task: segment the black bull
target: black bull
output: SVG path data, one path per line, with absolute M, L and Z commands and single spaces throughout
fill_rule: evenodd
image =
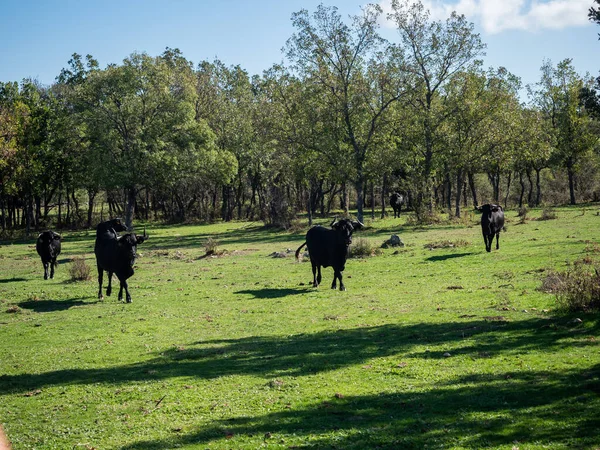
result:
M 499 236 L 500 232 L 504 227 L 504 213 L 502 208 L 500 205 L 490 204 L 484 204 L 476 209 L 482 212 L 481 222 L 482 232 L 487 252 L 491 252 L 491 249 L 494 237 L 496 237 L 496 249 L 499 250 Z
M 127 229 L 120 219 L 113 219 L 98 225 L 95 246 L 95 252 L 97 263 L 99 288 L 98 293 L 98 298 L 103 299 L 102 291 L 103 271 L 108 272 L 108 285 L 106 291 L 107 296 L 111 296 L 112 286 L 112 274 L 114 273 L 119 280 L 120 284 L 118 299 L 122 301 L 124 289 L 126 296 L 126 302 L 131 303 L 131 297 L 128 288 L 127 279 L 131 277 L 134 273 L 133 266 L 135 262 L 137 245 L 143 243 L 148 237 L 145 231 L 143 236 L 139 236 L 133 233 L 128 233 L 121 236 L 117 234 L 120 231 L 126 231 Z
M 41 259 L 44 269 L 44 279 L 53 278 L 55 267 L 57 264 L 57 258 L 61 251 L 61 236 L 53 231 L 50 230 L 40 233 L 36 242 L 36 249 Z M 48 270 L 50 267 L 50 274 L 48 274 Z
M 316 226 L 310 229 L 306 235 L 306 241 L 296 250 L 296 258 L 298 258 L 300 250 L 306 245 L 309 251 L 313 275 L 313 287 L 318 287 L 322 279 L 321 272 L 321 267 L 332 267 L 334 271 L 334 276 L 331 288 L 335 290 L 338 278 L 340 284 L 339 289 L 344 292 L 345 288 L 342 278 L 342 273 L 345 267 L 345 263 L 347 258 L 348 248 L 352 241 L 352 234 L 354 230 L 362 228 L 363 224 L 359 221 L 352 221 L 348 219 L 343 219 L 338 221 L 334 220 L 331 225 L 331 230 L 321 226 Z
M 390 197 L 390 205 L 392 208 L 394 212 L 394 218 L 399 218 L 401 213 L 401 210 L 402 206 L 405 202 L 406 201 L 404 195 L 401 194 L 397 192 L 394 192 Z

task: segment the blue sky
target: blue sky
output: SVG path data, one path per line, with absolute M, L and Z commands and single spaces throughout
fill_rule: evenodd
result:
M 110 63 L 118 63 L 134 51 L 158 55 L 167 47 L 179 48 L 185 57 L 196 63 L 218 57 L 227 65 L 238 64 L 252 74 L 258 74 L 283 58 L 281 49 L 294 31 L 290 18 L 292 13 L 303 8 L 313 12 L 319 3 L 337 6 L 343 15 L 357 14 L 365 1 L 349 0 L 123 0 L 86 1 L 81 0 L 3 0 L 0 18 L 0 81 L 19 81 L 27 77 L 36 78 L 44 84 L 51 84 L 74 52 L 95 57 L 103 67 Z M 572 58 L 578 73 L 598 76 L 600 71 L 600 42 L 598 38 L 600 27 L 587 21 L 587 12 L 593 0 L 422 0 L 436 18 L 441 18 L 455 8 L 473 22 L 487 46 L 486 66 L 503 66 L 522 79 L 524 84 L 537 82 L 544 57 L 557 63 L 567 57 Z M 381 33 L 389 40 L 396 41 L 396 31 L 388 24 L 382 23 Z M 386 10 L 391 0 L 377 0 Z

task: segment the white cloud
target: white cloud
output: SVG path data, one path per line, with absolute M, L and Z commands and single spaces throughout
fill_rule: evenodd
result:
M 587 14 L 593 0 L 452 0 L 422 0 L 423 5 L 430 11 L 432 20 L 443 20 L 449 16 L 452 11 L 456 11 L 460 14 L 464 14 L 469 20 L 480 23 L 484 31 L 490 34 L 494 34 L 513 29 L 531 31 L 536 31 L 546 29 L 560 29 L 568 27 L 589 25 Z M 381 0 L 380 3 L 385 13 L 391 12 L 391 0 Z M 393 23 L 386 21 L 385 26 L 394 27 Z M 416 0 L 399 0 L 403 2 L 412 3 Z

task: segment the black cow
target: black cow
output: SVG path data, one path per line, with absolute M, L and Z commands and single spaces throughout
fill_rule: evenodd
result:
M 504 227 L 504 213 L 502 208 L 500 205 L 490 204 L 484 204 L 476 209 L 482 212 L 481 224 L 483 236 L 487 252 L 491 252 L 491 249 L 494 237 L 496 235 L 496 249 L 499 250 L 499 236 L 500 232 Z
M 127 304 L 132 302 L 128 288 L 127 279 L 131 277 L 134 273 L 133 266 L 135 262 L 137 245 L 142 243 L 149 238 L 144 230 L 144 236 L 139 236 L 133 233 L 128 233 L 121 236 L 117 234 L 120 231 L 126 231 L 127 229 L 120 219 L 112 219 L 98 225 L 94 252 L 95 252 L 97 262 L 99 287 L 98 298 L 103 299 L 102 291 L 103 271 L 108 272 L 108 285 L 106 291 L 107 296 L 111 296 L 112 286 L 112 276 L 114 272 L 121 283 L 118 298 L 121 301 L 123 297 L 123 288 L 125 291 Z
M 402 206 L 406 201 L 405 197 L 401 193 L 395 192 L 390 196 L 390 205 L 394 211 L 394 218 L 398 218 L 400 217 L 401 209 Z
M 306 242 L 299 247 L 296 252 L 296 259 L 298 259 L 300 250 L 306 245 L 308 249 L 312 266 L 313 278 L 313 287 L 318 287 L 321 281 L 321 266 L 326 267 L 331 266 L 334 270 L 334 276 L 331 288 L 336 290 L 336 282 L 339 278 L 341 292 L 346 290 L 342 280 L 342 273 L 345 267 L 345 263 L 347 258 L 348 248 L 352 241 L 352 234 L 355 229 L 361 229 L 364 225 L 359 221 L 352 221 L 349 219 L 343 219 L 338 221 L 335 218 L 331 225 L 331 230 L 321 226 L 312 227 L 306 234 Z
M 44 269 L 44 280 L 48 279 L 48 269 L 50 265 L 50 278 L 54 277 L 55 266 L 57 266 L 57 258 L 61 251 L 61 242 L 62 236 L 50 230 L 48 230 L 39 234 L 36 243 L 36 248 L 37 252 L 41 258 Z

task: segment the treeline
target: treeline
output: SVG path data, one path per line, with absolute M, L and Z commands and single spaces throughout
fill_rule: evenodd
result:
M 407 194 L 419 221 L 439 208 L 459 217 L 463 206 L 485 201 L 531 206 L 556 199 L 543 193 L 564 178 L 569 202 L 597 199 L 600 102 L 598 95 L 600 83 L 577 74 L 569 59 L 555 65 L 544 60 L 539 83 L 526 87 L 528 103 L 520 103 L 521 80 L 503 68 L 484 70 L 480 60 L 486 47 L 463 16 L 453 14 L 445 21 L 431 21 L 422 5 L 403 6 L 395 2 L 389 18 L 397 25 L 398 43 L 381 39 L 377 25 L 383 11 L 372 5 L 347 25 L 335 8 L 320 6 L 313 15 L 304 10 L 292 15 L 296 31 L 285 44 L 286 65 L 273 65 L 260 76 L 251 77 L 239 66 L 228 67 L 218 60 L 194 65 L 179 50 L 168 48 L 158 57 L 136 52 L 120 63 L 101 68 L 94 57 L 75 54 L 50 87 L 30 80 L 0 83 L 0 221 L 1 229 L 93 226 L 100 217 L 122 215 L 130 226 L 135 218 L 176 222 L 246 219 L 287 227 L 299 211 L 308 211 L 309 221 L 334 209 L 357 209 L 361 221 L 366 209 L 383 214 L 388 193 L 398 189 Z

